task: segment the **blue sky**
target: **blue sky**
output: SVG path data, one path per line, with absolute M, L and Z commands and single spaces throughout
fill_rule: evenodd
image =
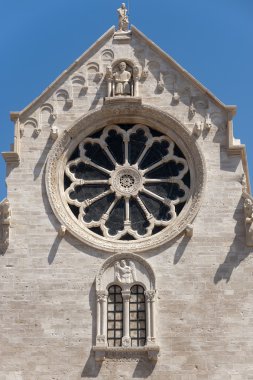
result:
M 163 49 L 222 101 L 226 104 L 235 104 L 239 107 L 234 122 L 234 136 L 246 144 L 251 181 L 253 187 L 253 133 L 252 110 L 253 98 L 252 94 L 253 80 L 253 0 L 154 0 L 131 0 L 125 4 L 130 7 L 130 21 L 139 29 Z M 0 22 L 0 89 L 0 151 L 8 151 L 13 139 L 13 124 L 9 118 L 9 111 L 20 111 L 35 98 L 100 36 L 112 26 L 117 24 L 116 10 L 122 2 L 116 0 L 45 0 L 41 1 L 31 0 L 0 0 L 1 7 Z M 5 175 L 5 161 L 0 157 L 0 200 L 6 196 Z

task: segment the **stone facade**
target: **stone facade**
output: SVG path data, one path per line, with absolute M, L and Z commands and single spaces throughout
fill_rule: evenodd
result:
M 13 151 L 3 153 L 7 166 L 8 199 L 0 203 L 1 217 L 0 223 L 2 255 L 1 284 L 1 349 L 0 378 L 26 380 L 123 379 L 185 380 L 192 379 L 221 379 L 248 380 L 253 378 L 252 269 L 252 200 L 244 146 L 233 138 L 232 118 L 235 112 L 235 106 L 226 106 L 133 26 L 129 32 L 125 23 L 121 30 L 110 29 L 37 99 L 21 112 L 12 115 L 15 125 L 15 138 Z M 188 199 L 185 214 L 172 225 L 148 240 L 139 239 L 125 243 L 105 239 L 88 232 L 83 233 L 66 211 L 63 192 L 58 176 L 66 162 L 64 154 L 68 151 L 70 142 L 118 121 L 146 124 L 172 136 L 185 153 L 192 173 L 191 195 Z M 97 316 L 101 311 L 106 283 L 102 286 L 103 273 L 110 279 L 109 261 L 113 272 L 116 264 L 130 267 L 129 259 L 137 270 L 136 278 L 142 278 L 141 284 L 147 284 L 146 302 L 152 302 L 155 293 L 155 308 L 150 313 L 150 331 L 154 329 L 155 340 L 150 336 L 151 349 L 148 343 L 143 350 L 132 350 L 128 346 L 106 352 L 104 339 Z M 115 272 L 116 283 L 134 283 L 135 274 L 122 280 L 119 272 Z M 131 74 L 121 75 L 117 69 L 123 61 L 122 72 L 129 67 Z M 121 257 L 127 264 L 118 264 Z

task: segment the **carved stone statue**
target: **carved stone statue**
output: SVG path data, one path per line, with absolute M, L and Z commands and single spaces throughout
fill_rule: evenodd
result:
M 245 221 L 246 233 L 246 244 L 249 246 L 253 246 L 253 202 L 250 198 L 246 198 L 244 204 Z
M 130 260 L 127 266 L 126 260 L 122 260 L 119 262 L 118 260 L 115 264 L 115 280 L 119 281 L 121 283 L 125 284 L 129 284 L 135 281 L 136 281 L 136 272 L 134 263 L 131 261 Z
M 127 14 L 127 9 L 125 3 L 122 3 L 121 7 L 117 9 L 117 10 L 119 17 L 118 30 L 121 31 L 127 31 L 128 29 L 129 22 Z
M 121 62 L 118 66 L 118 68 L 119 70 L 114 73 L 113 78 L 114 76 L 115 91 L 115 95 L 131 95 L 131 74 L 130 72 L 126 70 L 126 64 L 125 62 Z

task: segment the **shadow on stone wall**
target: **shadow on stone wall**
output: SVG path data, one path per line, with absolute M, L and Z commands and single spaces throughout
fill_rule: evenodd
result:
M 219 265 L 214 278 L 214 282 L 216 285 L 219 281 L 224 280 L 227 282 L 229 281 L 234 270 L 239 266 L 241 262 L 247 258 L 250 253 L 253 253 L 253 249 L 246 246 L 245 243 L 245 232 L 243 208 L 243 199 L 241 198 L 237 206 L 233 216 L 234 220 L 236 220 L 235 231 L 235 237 L 233 242 L 230 247 L 229 251 L 223 263 Z

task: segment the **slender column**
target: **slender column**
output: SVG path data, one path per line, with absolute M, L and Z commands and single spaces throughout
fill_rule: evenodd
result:
M 145 291 L 146 303 L 146 326 L 147 340 L 147 344 L 154 343 L 155 341 L 155 303 L 154 305 L 155 299 L 155 292 L 156 291 L 153 290 L 149 291 Z
M 98 296 L 97 299 L 97 315 L 96 313 L 97 317 L 97 335 L 101 335 L 101 317 L 100 302 Z
M 133 79 L 134 83 L 133 96 L 138 97 L 139 95 L 139 88 L 140 72 L 140 68 L 138 66 L 134 66 L 133 71 Z
M 127 347 L 131 345 L 131 340 L 129 332 L 129 308 L 130 294 L 130 290 L 122 290 L 123 306 L 123 330 L 122 345 L 123 347 Z
M 151 301 L 151 339 L 153 343 L 155 340 L 155 312 L 154 301 L 154 297 Z
M 102 317 L 101 330 L 101 335 L 106 336 L 107 328 L 107 306 L 107 297 L 108 296 L 104 295 L 101 301 L 101 313 Z
M 97 330 L 96 345 L 102 346 L 106 346 L 107 344 L 107 337 L 106 339 L 107 333 L 107 291 L 97 291 Z
M 150 316 L 150 299 L 146 296 L 146 339 L 147 343 L 150 342 L 151 338 L 151 327 L 150 323 L 151 325 Z M 145 294 L 146 295 L 146 291 Z

